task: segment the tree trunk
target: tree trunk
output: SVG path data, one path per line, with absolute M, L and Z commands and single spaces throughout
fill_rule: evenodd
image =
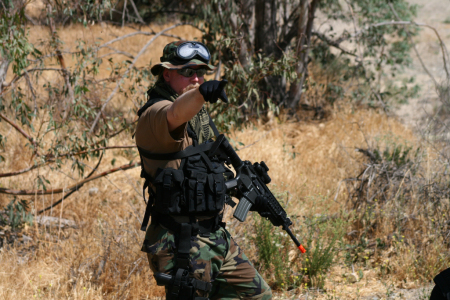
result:
M 240 16 L 242 21 L 242 25 L 240 29 L 242 38 L 240 44 L 239 60 L 241 64 L 246 69 L 253 54 L 254 36 L 254 29 L 255 0 L 237 0 L 236 3 L 240 12 Z
M 278 49 L 277 42 L 277 33 L 278 29 L 277 20 L 277 0 L 256 0 L 255 5 L 255 52 L 261 53 L 262 57 L 271 57 L 277 60 L 277 56 L 276 54 Z M 283 101 L 285 97 L 285 80 L 280 76 L 268 76 L 259 83 L 259 89 L 262 96 L 261 99 L 267 108 L 268 100 L 269 98 L 277 105 Z
M 276 0 L 255 0 L 255 13 L 256 17 L 255 32 L 255 51 L 259 51 L 262 50 L 262 54 L 267 56 L 272 54 L 275 52 L 277 37 L 277 24 L 276 20 L 277 10 Z
M 298 43 L 297 45 L 296 54 L 299 60 L 297 67 L 297 74 L 300 79 L 298 83 L 292 84 L 290 88 L 288 101 L 287 106 L 292 109 L 296 109 L 300 101 L 302 95 L 302 91 L 304 82 L 307 75 L 307 63 L 309 55 L 309 50 L 311 42 L 311 34 L 313 26 L 315 16 L 315 12 L 320 0 L 312 0 L 308 8 L 308 0 L 301 0 L 301 10 L 299 23 L 299 29 L 297 39 Z
M 10 62 L 7 58 L 3 57 L 4 58 L 0 58 L 0 96 L 3 92 L 3 87 L 5 83 L 6 79 L 7 72 L 10 64 Z

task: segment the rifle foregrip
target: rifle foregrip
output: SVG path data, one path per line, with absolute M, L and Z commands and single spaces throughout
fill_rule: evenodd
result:
M 233 216 L 241 222 L 244 222 L 250 209 L 252 205 L 252 203 L 246 199 L 245 198 L 241 198 L 238 205 L 237 206 Z
M 231 145 L 228 140 L 225 139 L 222 143 L 224 151 L 229 158 L 234 168 L 236 168 L 242 165 L 243 163 L 239 156 L 238 156 L 236 152 Z

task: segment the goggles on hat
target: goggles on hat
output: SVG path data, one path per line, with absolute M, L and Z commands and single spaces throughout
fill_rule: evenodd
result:
M 206 74 L 207 70 L 203 68 L 199 69 L 185 68 L 181 69 L 179 69 L 178 68 L 177 73 L 185 77 L 191 77 L 195 74 L 197 74 L 198 77 L 202 77 Z
M 177 46 L 176 52 L 169 54 L 167 58 L 161 58 L 161 61 L 169 61 L 174 58 L 178 58 L 184 60 L 189 60 L 196 57 L 208 64 L 211 57 L 209 50 L 207 49 L 205 45 L 199 42 L 184 42 Z

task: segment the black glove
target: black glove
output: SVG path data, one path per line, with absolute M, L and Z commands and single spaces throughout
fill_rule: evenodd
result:
M 228 82 L 227 80 L 218 81 L 216 80 L 213 80 L 205 82 L 199 86 L 199 90 L 203 97 L 204 97 L 205 101 L 212 103 L 216 103 L 217 102 L 219 98 L 224 102 L 228 103 L 228 99 L 223 89 Z

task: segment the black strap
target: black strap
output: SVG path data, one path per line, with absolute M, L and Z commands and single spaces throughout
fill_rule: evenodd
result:
M 176 152 L 168 153 L 153 153 L 138 146 L 137 147 L 140 154 L 145 157 L 149 159 L 156 160 L 172 160 L 185 158 L 194 155 L 198 154 L 202 152 L 206 152 L 210 150 L 213 144 L 214 143 L 202 143 L 201 145 L 194 147 L 195 146 L 190 146 L 188 147 L 184 150 Z
M 192 233 L 192 225 L 188 223 L 181 223 L 181 229 L 179 233 L 178 247 L 177 254 L 177 262 L 176 264 L 177 268 L 186 269 L 188 269 L 189 263 L 189 255 L 191 246 L 190 242 Z
M 180 268 L 180 269 L 177 270 L 173 283 L 170 289 L 169 288 L 169 293 L 170 293 L 167 298 L 172 300 L 179 299 L 178 297 L 182 286 L 183 277 L 185 277 L 185 270 Z
M 151 187 L 149 188 L 148 188 L 150 196 L 148 201 L 147 204 L 143 220 L 141 227 L 141 231 L 146 231 L 149 220 L 151 215 L 155 197 L 154 193 Z M 145 188 L 148 187 L 148 180 L 146 180 L 146 184 L 144 184 L 144 201 L 145 199 Z
M 209 114 L 208 112 L 209 120 L 209 124 L 211 128 L 212 128 L 215 135 L 217 137 L 219 136 L 219 132 L 212 119 Z
M 209 282 L 202 281 L 200 280 L 194 279 L 192 282 L 193 287 L 196 289 L 198 289 L 204 291 L 210 291 L 212 287 L 212 284 Z

